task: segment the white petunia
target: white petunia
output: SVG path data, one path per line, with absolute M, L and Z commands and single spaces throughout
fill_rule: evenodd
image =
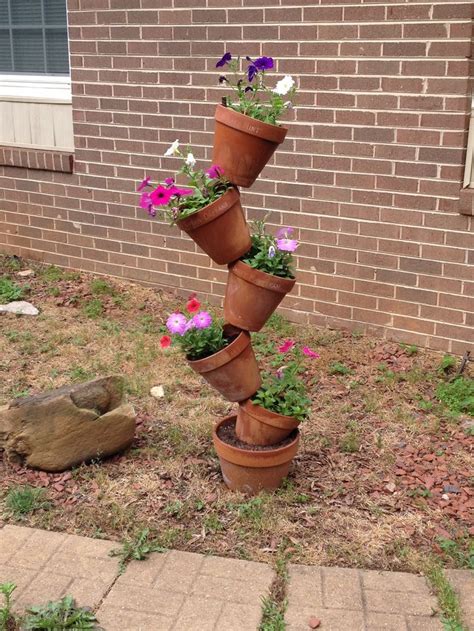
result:
M 277 82 L 276 86 L 273 90 L 273 92 L 281 96 L 286 95 L 292 89 L 295 84 L 295 82 L 290 75 L 286 75 L 284 78 Z
M 193 154 L 192 153 L 188 153 L 185 161 L 186 165 L 193 167 L 195 166 L 196 162 L 196 160 Z
M 176 139 L 166 151 L 163 155 L 167 157 L 176 155 L 179 153 L 178 149 L 180 144 L 178 139 Z

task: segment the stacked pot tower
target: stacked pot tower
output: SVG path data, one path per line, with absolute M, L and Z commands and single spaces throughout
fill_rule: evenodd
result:
M 240 258 L 251 249 L 251 237 L 240 202 L 239 187 L 250 188 L 285 136 L 288 128 L 262 122 L 227 107 L 224 102 L 216 108 L 214 144 L 212 163 L 219 166 L 233 186 L 229 191 L 207 209 L 177 223 L 217 264 L 228 264 L 228 275 L 224 306 L 225 333 L 232 340 L 230 344 L 210 357 L 189 362 L 192 368 L 202 376 L 229 401 L 239 403 L 238 413 L 219 420 L 213 431 L 213 442 L 219 458 L 224 480 L 229 488 L 253 495 L 264 489 L 275 490 L 287 474 L 298 447 L 299 439 L 298 420 L 272 412 L 252 403 L 251 399 L 262 383 L 259 369 L 252 346 L 250 333 L 260 330 L 288 292 L 294 288 L 295 279 L 283 278 L 252 268 Z

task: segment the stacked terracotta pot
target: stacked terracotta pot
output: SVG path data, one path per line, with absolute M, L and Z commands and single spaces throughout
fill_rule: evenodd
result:
M 296 419 L 279 415 L 252 404 L 250 400 L 261 385 L 260 373 L 252 347 L 250 333 L 260 330 L 288 292 L 292 290 L 296 280 L 277 277 L 252 268 L 238 259 L 251 249 L 250 233 L 240 202 L 238 186 L 247 187 L 251 186 L 286 135 L 286 128 L 261 122 L 218 104 L 215 117 L 216 123 L 212 164 L 219 166 L 234 186 L 205 210 L 178 223 L 217 264 L 228 264 L 229 271 L 224 306 L 227 336 L 232 340 L 229 345 L 210 357 L 190 362 L 191 367 L 202 376 L 229 401 L 239 403 L 238 414 L 224 418 L 217 423 L 213 433 L 213 441 L 220 460 L 224 480 L 229 488 L 253 495 L 264 489 L 276 489 L 287 474 L 298 447 L 299 437 Z

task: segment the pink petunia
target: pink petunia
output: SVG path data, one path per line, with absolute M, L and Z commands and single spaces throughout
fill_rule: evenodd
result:
M 298 245 L 298 241 L 286 238 L 281 238 L 283 239 L 278 239 L 276 240 L 277 248 L 281 251 L 293 252 L 297 249 Z
M 137 192 L 140 192 L 145 188 L 150 185 L 151 177 L 147 176 L 141 181 L 137 188 Z
M 279 229 L 277 233 L 277 238 L 289 238 L 292 233 L 294 232 L 294 228 L 290 227 L 284 227 L 280 229 Z
M 166 188 L 161 185 L 159 185 L 156 189 L 151 192 L 150 196 L 151 202 L 152 200 L 153 205 L 160 206 L 167 205 L 169 202 L 173 194 L 171 190 Z
M 206 172 L 206 173 L 211 179 L 215 179 L 220 177 L 224 172 L 224 170 L 220 167 L 216 165 L 212 165 Z
M 293 349 L 295 345 L 295 341 L 293 340 L 285 340 L 285 341 L 282 345 L 278 347 L 278 351 L 281 353 L 286 353 L 292 349 Z
M 186 332 L 187 319 L 183 314 L 179 313 L 172 313 L 167 320 L 166 325 L 168 329 L 171 333 L 182 335 Z
M 165 185 L 169 187 L 170 186 L 174 185 L 175 180 L 174 179 L 174 178 L 169 177 L 164 180 Z
M 197 329 L 204 329 L 209 327 L 212 323 L 212 317 L 207 311 L 202 311 L 193 316 L 193 320 L 194 323 Z
M 302 351 L 306 356 L 317 359 L 318 358 L 320 358 L 320 355 L 309 348 L 310 347 L 304 346 L 302 349 Z
M 170 192 L 172 196 L 180 197 L 189 195 L 193 194 L 194 190 L 193 189 L 189 189 L 179 188 L 173 185 L 168 189 Z

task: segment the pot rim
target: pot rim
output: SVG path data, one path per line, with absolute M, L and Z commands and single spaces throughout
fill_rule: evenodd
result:
M 197 372 L 201 374 L 210 372 L 228 363 L 242 353 L 251 343 L 250 335 L 247 331 L 241 330 L 240 331 L 235 339 L 229 344 L 219 351 L 207 357 L 196 360 L 187 360 L 190 366 Z
M 240 194 L 237 188 L 232 185 L 223 195 L 213 202 L 196 212 L 183 219 L 177 221 L 176 225 L 184 231 L 194 230 L 203 226 L 218 218 L 232 208 L 240 199 Z
M 281 144 L 285 138 L 289 128 L 282 125 L 281 126 L 263 122 L 236 111 L 231 108 L 218 104 L 216 107 L 215 120 L 222 124 L 242 132 L 276 144 Z M 258 129 L 259 133 L 255 133 Z
M 301 421 L 292 416 L 284 415 L 269 410 L 260 405 L 252 403 L 251 399 L 248 399 L 243 402 L 239 402 L 239 408 L 243 408 L 250 417 L 258 422 L 283 430 L 289 429 L 289 426 L 296 428 L 298 427 Z
M 265 289 L 285 294 L 290 292 L 296 282 L 296 278 L 291 279 L 285 278 L 270 274 L 254 268 L 240 260 L 238 260 L 228 265 L 229 272 L 234 274 L 245 281 Z
M 254 468 L 266 468 L 278 466 L 293 459 L 297 452 L 300 438 L 300 434 L 298 429 L 296 429 L 296 435 L 293 441 L 282 447 L 278 447 L 274 449 L 259 450 L 251 449 L 249 444 L 249 449 L 245 449 L 233 446 L 226 443 L 220 439 L 217 433 L 220 426 L 226 422 L 236 419 L 236 414 L 224 417 L 213 427 L 213 442 L 218 456 L 236 465 Z

